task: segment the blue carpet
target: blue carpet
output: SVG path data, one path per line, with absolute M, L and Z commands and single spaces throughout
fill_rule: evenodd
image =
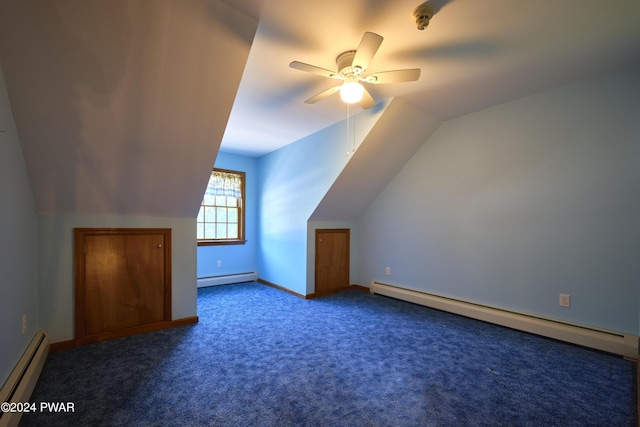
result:
M 27 413 L 20 423 L 25 426 L 492 426 L 637 426 L 635 364 L 618 357 L 360 291 L 350 291 L 314 300 L 303 300 L 261 284 L 249 283 L 199 289 L 198 324 L 99 343 L 51 354 L 32 397 L 32 402 L 75 402 L 76 413 Z

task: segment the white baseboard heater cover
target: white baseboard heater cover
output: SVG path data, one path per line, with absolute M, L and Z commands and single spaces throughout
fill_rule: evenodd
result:
M 197 279 L 197 288 L 221 285 L 237 283 L 255 281 L 257 280 L 257 272 L 247 272 L 245 273 L 241 273 L 224 275 L 207 277 Z
M 373 281 L 370 284 L 370 292 L 426 306 L 515 329 L 620 355 L 635 362 L 638 357 L 638 336 L 599 329 L 587 326 L 565 322 L 483 305 L 475 303 Z
M 36 334 L 11 373 L 9 377 L 0 391 L 0 402 L 28 402 L 41 372 L 49 352 L 49 337 L 45 330 L 39 330 Z M 0 412 L 0 427 L 17 426 L 22 415 L 22 412 L 8 412 L 4 413 Z

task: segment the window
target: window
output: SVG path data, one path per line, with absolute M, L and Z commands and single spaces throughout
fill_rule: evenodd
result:
M 213 168 L 197 218 L 197 233 L 198 245 L 235 244 L 244 244 L 244 207 L 245 185 L 245 172 L 240 172 Z

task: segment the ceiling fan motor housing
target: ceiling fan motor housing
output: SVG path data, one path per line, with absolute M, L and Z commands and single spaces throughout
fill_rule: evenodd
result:
M 414 9 L 413 14 L 418 30 L 424 30 L 429 24 L 430 20 L 434 14 L 434 7 L 425 2 Z
M 355 73 L 355 69 L 352 68 L 353 60 L 356 52 L 355 50 L 351 50 L 341 53 L 336 59 L 336 63 L 338 70 L 339 74 L 344 77 L 350 74 Z

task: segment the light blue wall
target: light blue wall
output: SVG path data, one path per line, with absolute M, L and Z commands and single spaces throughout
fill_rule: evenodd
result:
M 47 215 L 40 215 L 38 235 L 39 249 L 39 269 L 40 321 L 42 325 L 51 335 L 52 343 L 74 339 L 74 318 L 73 227 L 97 228 L 171 228 L 172 250 L 172 319 L 180 319 L 196 315 L 197 293 L 196 270 L 196 218 L 174 218 L 127 216 Z
M 38 260 L 37 239 L 37 218 L 35 202 L 26 169 L 2 73 L 0 69 L 0 201 L 0 278 L 0 364 L 0 387 L 4 383 L 35 333 L 40 327 L 38 317 L 38 295 L 37 290 L 38 278 L 36 265 Z M 27 330 L 22 334 L 22 315 L 27 315 Z
M 215 167 L 229 170 L 242 171 L 246 173 L 245 193 L 245 238 L 247 242 L 243 245 L 200 246 L 197 250 L 197 278 L 248 272 L 257 272 L 257 215 L 258 209 L 257 186 L 257 159 L 229 153 L 219 152 L 215 163 Z M 217 260 L 221 260 L 221 267 L 217 267 Z
M 359 282 L 376 280 L 496 306 L 638 335 L 640 265 L 640 71 L 638 67 L 587 81 L 575 83 L 446 122 L 432 136 L 386 188 L 358 222 L 360 265 Z M 558 307 L 559 292 L 571 294 L 571 309 Z M 385 266 L 391 267 L 391 276 L 384 276 Z
M 258 201 L 260 208 L 258 215 L 258 268 L 259 278 L 286 288 L 303 295 L 313 292 L 313 282 L 308 281 L 307 271 L 308 263 L 308 228 L 307 221 L 350 158 L 346 153 L 351 151 L 355 142 L 357 147 L 384 111 L 387 105 L 382 105 L 361 112 L 351 119 L 350 129 L 356 129 L 347 137 L 347 120 L 317 132 L 258 159 Z
M 345 125 L 341 123 L 325 129 L 258 159 L 259 211 L 259 234 L 258 263 L 259 277 L 303 295 L 308 293 L 306 272 L 307 262 L 307 220 L 349 158 L 345 154 Z

